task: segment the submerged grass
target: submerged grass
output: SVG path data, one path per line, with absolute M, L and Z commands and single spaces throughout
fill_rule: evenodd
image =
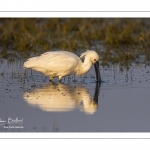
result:
M 140 55 L 144 55 L 145 61 L 149 61 L 150 56 L 149 51 L 150 53 L 150 19 L 148 18 L 0 18 L 0 57 L 5 59 L 10 58 L 12 59 L 20 57 L 26 58 L 36 54 L 40 54 L 46 51 L 58 49 L 71 51 L 74 52 L 79 50 L 92 49 L 97 50 L 101 56 L 102 64 L 105 65 L 109 62 L 114 63 L 129 64 L 138 59 Z

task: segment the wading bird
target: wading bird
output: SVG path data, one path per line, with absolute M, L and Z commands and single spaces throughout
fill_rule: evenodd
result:
M 45 85 L 41 88 L 33 88 L 32 90 L 28 91 L 29 90 L 24 91 L 23 96 L 24 100 L 30 105 L 35 107 L 35 106 L 44 111 L 60 112 L 71 111 L 77 108 L 79 108 L 79 110 L 86 113 L 87 114 L 93 114 L 97 111 L 98 107 L 98 100 L 100 88 L 100 84 L 97 83 L 95 88 L 95 92 L 93 94 L 90 92 L 90 88 L 77 84 L 75 85 L 77 86 L 72 86 L 68 84 L 64 84 L 60 83 L 56 84 L 55 83 L 51 81 L 50 84 L 46 85 Z
M 94 65 L 96 74 L 96 78 L 97 82 L 101 82 L 101 79 L 99 67 L 99 57 L 97 53 L 95 51 L 91 50 L 88 50 L 84 52 L 79 57 L 73 53 L 65 51 L 57 51 L 47 52 L 39 56 L 30 58 L 25 62 L 23 67 L 26 68 L 30 68 L 37 71 L 41 72 L 47 76 L 49 76 L 52 81 L 54 77 L 58 77 L 60 82 L 62 78 L 63 77 L 71 74 L 75 74 L 78 76 L 82 75 L 88 72 L 91 68 L 94 63 Z M 84 61 L 82 62 L 81 58 L 84 58 Z

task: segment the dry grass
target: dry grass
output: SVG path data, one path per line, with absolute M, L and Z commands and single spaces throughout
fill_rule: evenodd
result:
M 72 51 L 84 50 L 93 48 L 99 52 L 101 56 L 102 62 L 104 65 L 108 61 L 112 63 L 118 62 L 135 61 L 141 54 L 145 55 L 145 60 L 149 62 L 150 32 L 150 19 L 142 18 L 133 18 L 128 19 L 124 18 L 49 18 L 51 19 L 45 18 L 0 18 L 0 48 L 1 46 L 0 54 L 1 58 L 5 58 L 6 59 L 12 56 L 12 52 L 14 57 L 22 57 L 26 58 L 32 55 L 40 54 L 46 51 L 57 49 Z M 105 50 L 102 53 L 99 49 L 102 44 Z M 97 42 L 97 46 L 96 46 L 94 42 Z

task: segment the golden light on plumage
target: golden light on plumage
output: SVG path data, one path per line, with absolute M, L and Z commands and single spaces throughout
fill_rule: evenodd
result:
M 80 57 L 73 53 L 65 51 L 55 51 L 47 52 L 39 56 L 30 58 L 24 63 L 24 68 L 30 68 L 37 71 L 41 72 L 47 76 L 49 76 L 52 81 L 54 77 L 58 77 L 59 78 L 59 82 L 62 78 L 63 77 L 72 74 L 77 74 L 75 75 L 80 76 L 88 72 L 91 68 L 94 63 L 94 67 L 95 65 L 96 78 L 98 82 L 101 82 L 101 79 L 99 67 L 99 57 L 97 53 L 95 51 L 91 50 L 88 50 L 83 53 L 82 53 Z M 82 62 L 81 58 L 84 58 L 84 62 Z

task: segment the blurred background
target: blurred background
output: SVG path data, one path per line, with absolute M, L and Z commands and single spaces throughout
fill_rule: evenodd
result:
M 92 49 L 98 52 L 100 56 L 101 60 L 101 65 L 105 66 L 105 65 L 109 66 L 109 64 L 120 63 L 120 66 L 125 66 L 128 68 L 132 62 L 137 63 L 141 62 L 145 63 L 149 63 L 149 59 L 150 35 L 150 18 L 0 18 L 0 58 L 3 58 L 9 61 L 14 61 L 15 59 L 26 58 L 36 55 L 38 55 L 44 52 L 54 50 L 64 50 L 74 52 L 76 53 L 84 51 L 87 49 Z

